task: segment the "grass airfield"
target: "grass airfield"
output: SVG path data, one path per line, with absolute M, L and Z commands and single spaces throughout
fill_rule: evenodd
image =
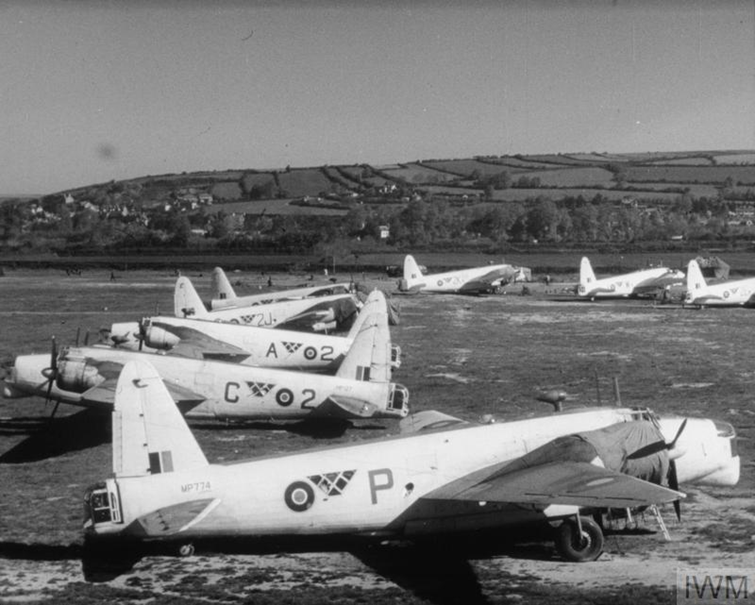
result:
M 683 524 L 677 524 L 670 506 L 663 512 L 673 539 L 665 543 L 652 516 L 639 519 L 640 527 L 606 536 L 606 553 L 593 564 L 567 564 L 558 559 L 550 542 L 530 540 L 514 545 L 500 535 L 487 544 L 442 543 L 420 550 L 401 545 L 356 552 L 349 543 L 278 544 L 239 548 L 235 545 L 183 559 L 159 553 L 142 558 L 126 573 L 105 581 L 87 582 L 81 567 L 82 494 L 87 486 L 110 475 L 109 417 L 77 414 L 81 410 L 62 404 L 53 423 L 47 422 L 52 406 L 39 399 L 0 400 L 0 480 L 5 487 L 0 502 L 0 602 L 170 602 L 339 603 L 470 603 L 675 602 L 676 568 L 755 568 L 755 406 L 752 396 L 755 378 L 751 352 L 755 350 L 755 311 L 739 309 L 692 310 L 637 301 L 585 303 L 562 296 L 568 284 L 557 284 L 532 286 L 530 296 L 520 296 L 521 286 L 511 286 L 505 295 L 474 297 L 425 295 L 392 297 L 401 310 L 401 324 L 391 328 L 393 341 L 403 349 L 403 364 L 393 378 L 409 388 L 412 410 L 435 409 L 472 421 L 488 413 L 500 420 L 550 412 L 550 406 L 534 399 L 538 392 L 558 387 L 568 393 L 566 407 L 613 405 L 615 376 L 623 405 L 648 406 L 660 413 L 716 418 L 732 423 L 738 431 L 742 473 L 739 485 L 731 489 L 687 488 L 688 497 L 682 504 Z M 174 275 L 167 271 L 119 271 L 111 282 L 109 271 L 92 269 L 71 277 L 60 271 L 8 271 L 0 280 L 0 364 L 7 369 L 16 354 L 48 352 L 53 334 L 60 344 L 73 344 L 78 330 L 95 342 L 100 328 L 159 312 L 171 315 Z M 293 426 L 202 422 L 190 425 L 210 461 L 227 461 L 378 437 L 398 431 L 396 421 L 360 421 L 341 435 L 311 435 Z M 263 288 L 268 278 L 259 273 L 232 273 L 240 295 Z M 210 271 L 185 273 L 205 298 L 209 296 Z M 365 284 L 393 294 L 396 281 L 367 274 Z M 308 276 L 272 275 L 275 286 L 301 285 Z

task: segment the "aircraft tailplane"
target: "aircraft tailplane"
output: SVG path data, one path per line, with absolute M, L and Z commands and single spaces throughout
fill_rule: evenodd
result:
M 596 278 L 590 262 L 587 257 L 582 257 L 580 265 L 579 286 L 586 287 L 596 281 Z
M 132 477 L 179 471 L 207 466 L 207 460 L 155 368 L 146 361 L 130 361 L 123 367 L 117 383 L 112 420 L 113 452 L 113 470 L 116 477 Z
M 228 300 L 232 300 L 238 298 L 231 284 L 222 268 L 216 266 L 212 272 L 211 281 L 212 294 L 213 299 Z
M 366 316 L 349 350 L 336 373 L 337 377 L 363 381 L 378 382 L 390 382 L 391 374 L 391 345 L 387 314 L 383 312 L 373 312 Z
M 707 284 L 697 261 L 693 259 L 689 262 L 687 271 L 686 284 L 688 296 L 693 298 L 701 296 L 707 290 Z
M 198 319 L 205 318 L 208 314 L 207 310 L 204 304 L 190 280 L 186 277 L 182 276 L 177 279 L 174 292 L 174 313 L 175 317 L 182 318 L 189 317 Z

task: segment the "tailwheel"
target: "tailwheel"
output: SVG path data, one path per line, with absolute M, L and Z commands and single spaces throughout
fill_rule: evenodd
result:
M 556 549 L 565 560 L 573 562 L 584 562 L 596 560 L 603 551 L 604 537 L 600 526 L 590 517 L 578 517 L 566 519 L 558 528 L 555 540 Z
M 191 543 L 180 544 L 178 551 L 178 554 L 182 557 L 188 557 L 193 556 L 195 552 L 195 546 Z

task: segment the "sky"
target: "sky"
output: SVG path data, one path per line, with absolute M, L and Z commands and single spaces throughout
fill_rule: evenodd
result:
M 45 194 L 106 181 L 199 170 L 258 169 L 364 163 L 378 165 L 429 159 L 511 154 L 755 149 L 755 0 L 578 0 L 509 0 L 259 1 L 214 1 L 0 0 L 0 195 Z

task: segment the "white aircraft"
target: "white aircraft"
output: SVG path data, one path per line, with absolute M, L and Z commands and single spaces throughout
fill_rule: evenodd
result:
M 680 283 L 684 278 L 683 272 L 663 267 L 658 267 L 640 270 L 625 274 L 597 279 L 587 257 L 581 258 L 578 291 L 578 296 L 592 299 L 599 298 L 633 297 L 652 294 L 669 286 Z
M 374 313 L 383 314 L 387 317 L 388 307 L 384 294 L 376 289 L 370 294 L 348 333 L 340 336 L 279 329 L 260 328 L 247 325 L 241 325 L 186 318 L 164 317 L 147 317 L 138 322 L 116 323 L 112 325 L 109 338 L 119 348 L 152 352 L 164 351 L 170 354 L 198 359 L 211 359 L 238 363 L 245 365 L 327 373 L 332 374 L 337 370 L 367 318 Z M 400 347 L 391 344 L 391 364 L 394 369 L 400 366 Z
M 667 480 L 673 489 L 681 482 L 730 487 L 738 482 L 740 462 L 734 446 L 735 431 L 731 425 L 703 419 L 658 418 L 650 411 L 619 408 L 585 409 L 540 418 L 476 426 L 437 412 L 421 412 L 400 422 L 405 434 L 396 437 L 225 464 L 209 464 L 154 368 L 139 361 L 125 366 L 118 381 L 113 417 L 113 477 L 86 490 L 84 530 L 88 546 L 117 550 L 114 541 L 173 541 L 184 555 L 193 552 L 195 540 L 214 538 L 298 535 L 353 535 L 377 539 L 420 539 L 435 535 L 476 530 L 482 532 L 548 522 L 558 526 L 555 543 L 562 557 L 571 561 L 593 561 L 602 551 L 603 533 L 591 516 L 611 508 L 625 509 L 678 501 L 684 494 L 660 485 Z
M 477 294 L 494 292 L 496 288 L 516 278 L 522 270 L 509 264 L 501 264 L 451 271 L 442 273 L 423 275 L 416 261 L 410 254 L 404 258 L 403 277 L 399 282 L 399 291 L 411 293 L 424 292 L 470 294 Z
M 339 283 L 281 290 L 237 297 L 235 291 L 222 268 L 216 267 L 213 271 L 211 279 L 212 297 L 209 305 L 210 311 L 232 307 L 245 307 L 271 303 L 283 300 L 289 300 L 327 296 L 338 294 L 349 294 L 354 290 L 352 283 Z
M 187 317 L 259 327 L 309 331 L 346 330 L 353 320 L 360 305 L 359 301 L 351 294 L 339 294 L 314 298 L 305 298 L 279 301 L 264 305 L 245 307 L 233 307 L 212 311 L 208 311 L 190 280 L 185 277 L 179 277 L 176 282 L 174 293 L 174 316 L 179 317 Z
M 708 285 L 696 260 L 691 260 L 688 265 L 687 276 L 687 290 L 684 303 L 701 307 L 708 306 L 741 306 L 748 307 L 755 306 L 755 278 L 749 278 Z
M 115 385 L 123 366 L 134 360 L 143 360 L 153 365 L 159 372 L 177 405 L 191 418 L 294 420 L 325 417 L 335 418 L 404 417 L 408 412 L 408 392 L 405 387 L 391 382 L 391 351 L 386 315 L 373 313 L 367 317 L 334 376 L 241 365 L 219 361 L 194 359 L 125 350 L 109 347 L 62 347 L 59 353 L 53 341 L 52 355 L 25 355 L 17 357 L 4 386 L 3 395 L 7 398 L 43 396 L 60 402 L 88 407 L 112 407 Z

